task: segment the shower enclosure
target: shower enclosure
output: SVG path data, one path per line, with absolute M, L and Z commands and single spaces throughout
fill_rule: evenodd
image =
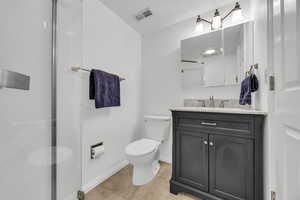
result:
M 0 116 L 0 177 L 1 199 L 16 200 L 20 199 L 31 200 L 60 200 L 75 199 L 81 185 L 80 102 L 80 77 L 71 71 L 70 66 L 81 64 L 81 0 L 2 0 L 0 4 Z

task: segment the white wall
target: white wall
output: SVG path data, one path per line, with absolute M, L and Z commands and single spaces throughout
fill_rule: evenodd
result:
M 180 70 L 181 69 L 180 56 L 180 41 L 187 38 L 198 35 L 194 32 L 196 16 L 195 18 L 189 19 L 177 24 L 173 25 L 158 32 L 143 36 L 142 49 L 143 81 L 143 113 L 148 114 L 159 114 L 170 115 L 169 108 L 176 106 L 182 106 L 184 98 L 207 98 L 213 94 L 216 98 L 239 98 L 240 88 L 239 86 L 216 87 L 210 88 L 204 88 L 200 87 L 187 90 L 182 90 L 182 82 Z M 167 161 L 171 161 L 171 137 L 161 146 L 161 159 Z M 251 19 L 251 7 L 249 1 L 241 1 L 241 5 L 243 8 L 245 20 Z M 232 8 L 233 4 L 220 9 L 220 13 L 224 13 Z M 211 16 L 214 11 L 201 15 L 207 18 Z M 230 25 L 230 17 L 227 22 L 225 26 Z M 209 27 L 205 26 L 205 31 L 209 31 Z
M 82 121 L 83 155 L 83 189 L 88 190 L 116 170 L 121 167 L 127 164 L 124 151 L 127 144 L 138 137 L 140 133 L 139 129 L 141 117 L 140 112 L 141 86 L 141 36 L 120 19 L 117 15 L 107 8 L 99 0 L 85 0 L 83 3 L 83 65 L 96 68 L 120 75 L 127 79 L 121 82 L 121 107 L 117 107 L 100 109 L 95 109 L 94 101 L 89 100 L 88 90 L 89 86 L 89 73 L 82 74 L 82 83 L 83 87 L 82 96 Z M 90 146 L 99 142 L 104 142 L 105 152 L 102 156 L 95 160 L 90 160 Z

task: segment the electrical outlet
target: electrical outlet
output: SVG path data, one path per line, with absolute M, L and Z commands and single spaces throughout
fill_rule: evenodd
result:
M 275 76 L 269 76 L 269 89 L 270 91 L 274 91 L 275 89 Z
M 271 191 L 271 200 L 276 200 L 276 192 L 275 191 Z

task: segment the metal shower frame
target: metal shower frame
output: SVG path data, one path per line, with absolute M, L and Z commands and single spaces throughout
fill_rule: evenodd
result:
M 57 200 L 57 147 L 57 120 L 56 122 L 57 116 L 57 73 L 56 75 L 57 69 L 57 4 L 57 0 L 52 0 L 52 24 L 51 45 L 51 200 Z

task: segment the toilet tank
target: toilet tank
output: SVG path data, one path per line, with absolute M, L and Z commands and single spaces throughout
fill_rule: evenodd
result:
M 170 132 L 170 127 L 171 117 L 167 116 L 157 115 L 146 115 L 145 117 L 144 115 L 145 127 L 145 137 L 151 139 L 161 142 L 163 142 L 169 136 Z

